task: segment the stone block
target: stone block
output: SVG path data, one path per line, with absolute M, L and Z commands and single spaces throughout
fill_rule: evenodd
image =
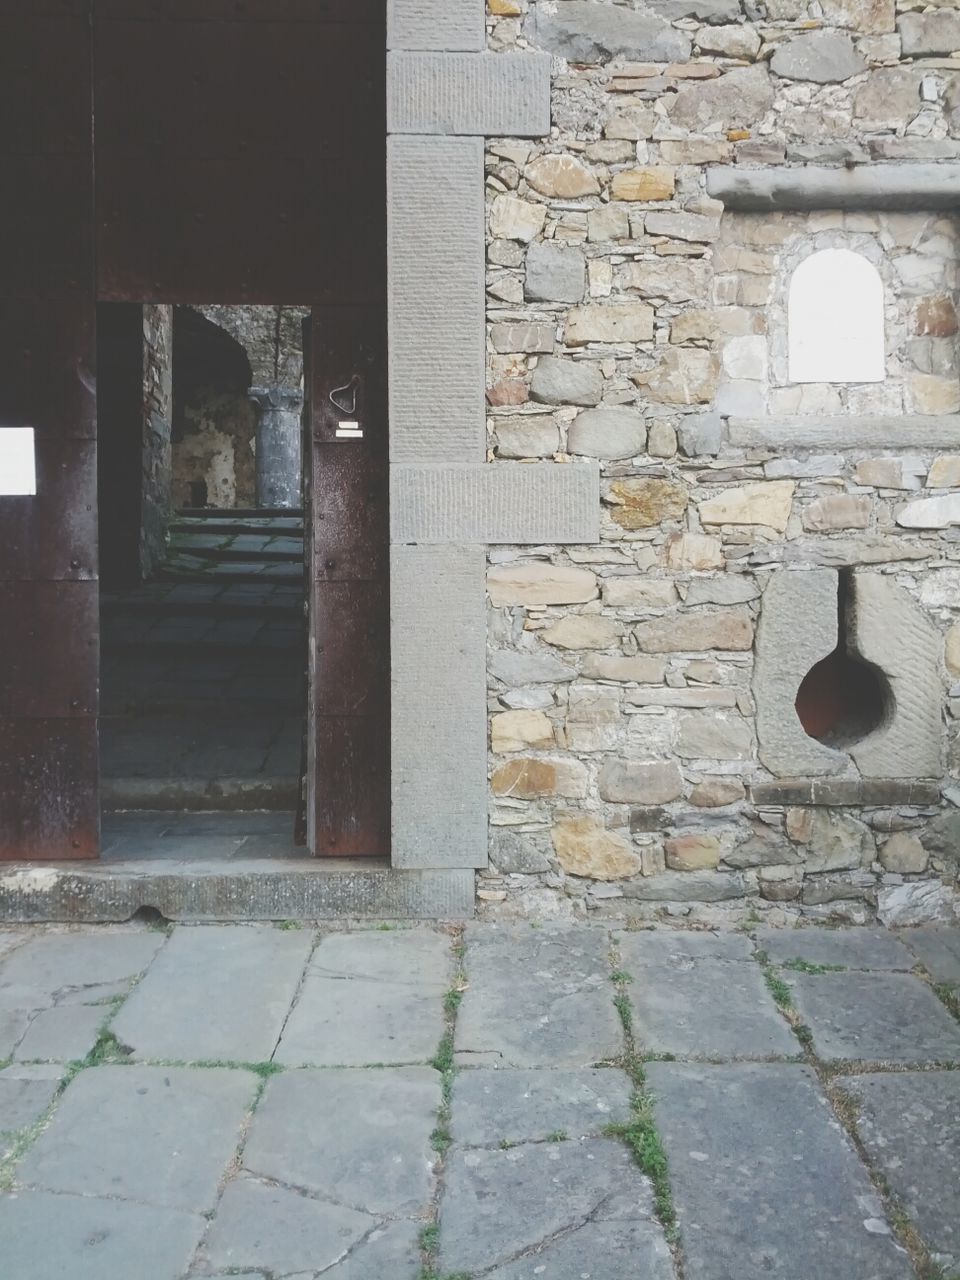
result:
M 579 303 L 583 298 L 586 287 L 586 264 L 580 249 L 551 242 L 536 242 L 531 244 L 527 252 L 524 295 L 527 300 L 536 301 Z
M 750 725 L 745 721 L 722 712 L 709 713 L 692 711 L 680 714 L 677 753 L 682 759 L 747 760 L 753 755 L 753 736 Z
M 675 188 L 675 174 L 672 168 L 665 166 L 657 166 L 622 170 L 615 173 L 611 182 L 610 189 L 611 199 L 638 202 L 668 200 L 673 196 Z
M 960 524 L 960 494 L 952 493 L 943 496 L 924 498 L 908 503 L 896 513 L 896 523 L 902 527 L 925 529 L 946 529 Z
M 780 77 L 791 80 L 810 81 L 821 84 L 842 82 L 866 70 L 868 65 L 848 35 L 825 31 L 800 34 L 777 48 L 771 60 L 771 70 Z
M 533 241 L 542 230 L 546 219 L 547 210 L 545 206 L 527 201 L 508 194 L 500 194 L 493 200 L 490 210 L 490 230 L 493 237 L 526 243 Z
M 395 138 L 388 141 L 388 304 L 390 335 L 390 449 L 393 462 L 431 461 L 480 462 L 485 458 L 484 375 L 484 264 L 483 145 L 481 139 Z
M 583 675 L 588 678 L 621 682 L 658 683 L 663 681 L 666 669 L 666 659 L 646 656 L 626 657 L 616 657 L 589 653 L 584 655 L 582 670 Z
M 552 12 L 537 4 L 525 21 L 524 31 L 531 44 L 575 63 L 594 64 L 616 58 L 662 62 L 683 62 L 690 56 L 691 44 L 689 38 L 663 18 L 650 13 L 633 11 L 610 5 L 597 5 L 587 0 L 565 0 Z
M 623 630 L 622 624 L 605 617 L 584 614 L 567 616 L 541 632 L 542 639 L 547 643 L 565 649 L 610 649 L 616 645 Z
M 393 867 L 484 866 L 487 858 L 487 770 L 485 552 L 481 546 L 393 547 L 391 557 L 392 775 Z
M 764 525 L 782 532 L 786 529 L 791 512 L 795 485 L 791 480 L 760 482 L 726 490 L 714 497 L 701 501 L 698 510 L 701 521 L 708 525 L 741 524 Z
M 745 897 L 748 891 L 742 876 L 738 873 L 722 873 L 713 871 L 697 872 L 663 872 L 632 880 L 623 886 L 623 896 L 643 901 L 660 902 L 695 902 L 700 903 L 729 901 Z
M 709 456 L 716 456 L 722 447 L 723 425 L 720 415 L 715 413 L 703 413 L 684 416 L 678 426 L 678 440 L 681 451 L 686 457 Z
M 863 529 L 869 527 L 873 506 L 872 500 L 866 495 L 840 494 L 826 495 L 816 500 L 803 510 L 803 528 L 809 532 L 828 532 L 838 529 L 852 528 Z
M 638 624 L 634 633 L 642 652 L 676 652 L 710 650 L 737 651 L 749 651 L 753 645 L 754 630 L 752 616 L 746 608 L 731 608 L 722 610 L 705 612 L 682 612 L 676 616 Z
M 608 204 L 597 209 L 589 211 L 587 215 L 588 231 L 588 241 L 596 243 L 630 239 L 629 217 L 627 210 L 612 204 Z
M 546 355 L 539 360 L 531 378 L 530 391 L 533 399 L 542 403 L 557 404 L 569 404 L 587 407 L 598 405 L 603 394 L 603 378 L 598 365 L 591 362 L 570 360 Z
M 705 264 L 698 261 L 681 262 L 659 260 L 639 260 L 625 264 L 621 271 L 624 287 L 640 294 L 645 297 L 662 298 L 672 302 L 706 301 L 710 277 Z
M 677 591 L 673 583 L 667 580 L 660 579 L 613 576 L 604 580 L 602 586 L 602 596 L 604 604 L 609 607 L 620 608 L 667 608 L 677 603 Z
M 760 37 L 753 27 L 741 24 L 706 26 L 697 31 L 695 38 L 696 45 L 701 53 L 746 60 L 753 60 L 760 48 Z
M 657 805 L 664 804 L 679 798 L 683 791 L 683 777 L 677 762 L 663 761 L 640 762 L 629 760 L 609 759 L 602 766 L 598 780 L 599 793 L 603 799 L 615 803 L 637 803 L 647 805 Z
M 646 423 L 642 414 L 633 409 L 625 407 L 603 407 L 586 410 L 579 414 L 568 429 L 567 438 L 567 449 L 569 453 L 610 460 L 636 457 L 644 452 L 647 439 Z
M 895 778 L 939 778 L 942 769 L 943 735 L 941 720 L 942 697 L 939 670 L 942 638 L 909 593 L 885 576 L 858 570 L 853 576 L 853 593 L 848 627 L 854 647 L 862 659 L 879 667 L 888 681 L 893 699 L 893 712 L 879 728 L 850 747 L 850 752 L 864 777 Z
M 669 347 L 664 352 L 659 364 L 653 371 L 635 374 L 634 381 L 645 388 L 649 399 L 671 405 L 688 405 L 706 403 L 712 400 L 716 393 L 720 369 L 718 356 L 714 352 L 693 348 Z
M 517 710 L 503 712 L 493 716 L 491 722 L 491 749 L 496 753 L 518 751 L 530 748 L 548 748 L 556 745 L 552 723 L 542 711 Z
M 835 649 L 838 637 L 838 576 L 834 570 L 821 569 L 805 571 L 781 571 L 773 574 L 764 591 L 757 634 L 757 650 L 753 686 L 756 703 L 760 761 L 774 774 L 782 777 L 836 773 L 843 768 L 847 757 L 806 735 L 795 709 L 796 696 L 803 680 L 811 668 Z
M 717 808 L 736 803 L 744 799 L 746 792 L 743 784 L 738 778 L 705 778 L 692 789 L 689 799 L 691 804 L 704 808 Z
M 535 683 L 558 683 L 575 679 L 577 671 L 547 653 L 522 653 L 509 650 L 494 650 L 489 656 L 489 672 L 496 678 L 511 686 L 520 686 Z
M 828 25 L 848 28 L 859 34 L 879 35 L 893 32 L 895 25 L 895 0 L 821 0 L 825 21 Z
M 774 103 L 774 92 L 766 65 L 731 70 L 716 79 L 682 83 L 669 109 L 672 124 L 702 134 L 709 128 L 727 131 L 743 128 L 751 129 Z
M 720 856 L 719 840 L 714 836 L 707 834 L 689 834 L 671 838 L 665 841 L 665 859 L 667 868 L 676 871 L 691 871 L 714 870 L 719 866 Z
M 553 352 L 556 342 L 554 330 L 551 325 L 533 324 L 500 323 L 491 325 L 490 332 L 491 343 L 495 351 L 499 353 L 548 354 Z
M 579 160 L 571 155 L 550 153 L 539 157 L 526 167 L 523 175 L 534 190 L 547 197 L 561 199 L 572 199 L 599 194 L 600 187 L 598 180 L 591 170 Z
M 683 532 L 669 535 L 665 544 L 665 557 L 668 568 L 683 570 L 687 569 L 700 570 L 723 568 L 724 562 L 720 539 L 701 534 Z
M 560 449 L 559 429 L 554 418 L 548 415 L 528 415 L 512 418 L 497 419 L 495 423 L 498 456 L 510 459 L 550 457 Z
M 643 303 L 612 302 L 608 304 L 591 304 L 574 308 L 568 315 L 564 330 L 564 340 L 568 346 L 584 346 L 591 342 L 616 344 L 651 341 L 653 334 L 654 309 Z
M 547 463 L 532 465 L 507 462 L 459 466 L 392 466 L 391 471 L 391 538 L 394 544 L 494 544 L 592 543 L 599 540 L 599 474 L 595 464 L 581 463 L 575 466 Z
M 567 874 L 603 881 L 615 880 L 639 874 L 641 869 L 640 855 L 630 842 L 615 832 L 607 830 L 601 822 L 593 816 L 586 815 L 561 817 L 555 822 L 551 833 L 554 849 L 560 866 Z
M 689 503 L 686 489 L 675 481 L 655 478 L 631 477 L 611 483 L 606 500 L 611 507 L 611 518 L 624 529 L 635 529 L 652 527 L 668 521 L 681 519 Z
M 528 605 L 579 603 L 596 598 L 598 591 L 596 575 L 586 569 L 563 565 L 553 565 L 546 561 L 526 564 L 507 564 L 492 566 L 487 573 L 487 590 L 493 605 L 499 607 L 515 604 Z
M 910 57 L 954 54 L 960 47 L 960 13 L 947 8 L 921 13 L 904 13 L 899 16 L 897 26 L 901 39 L 903 57 Z
M 389 0 L 387 7 L 387 48 L 393 50 L 479 51 L 485 47 L 484 11 L 483 0 Z
M 877 914 L 882 923 L 892 928 L 923 925 L 929 923 L 955 919 L 955 894 L 940 881 L 927 879 L 882 887 L 877 893 Z
M 582 762 L 568 757 L 558 757 L 554 759 L 519 757 L 505 762 L 494 773 L 491 780 L 491 789 L 495 795 L 512 797 L 518 799 L 533 799 L 545 796 L 560 796 L 566 798 L 585 798 L 587 791 L 587 771 Z
M 919 837 L 910 832 L 896 832 L 882 844 L 879 853 L 879 860 L 886 871 L 903 874 L 920 874 L 927 868 L 928 856 Z
M 392 134 L 542 137 L 550 133 L 550 58 L 541 54 L 516 54 L 506 57 L 491 53 L 395 52 L 388 54 L 387 131 Z

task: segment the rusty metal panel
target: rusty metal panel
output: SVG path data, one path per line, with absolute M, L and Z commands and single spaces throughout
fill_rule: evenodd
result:
M 90 37 L 87 18 L 47 17 L 36 15 L 11 19 L 0 15 L 0 151 L 4 154 L 91 155 L 92 142 L 90 59 L 78 59 L 75 52 Z
M 383 640 L 389 621 L 389 605 L 385 582 L 319 582 L 313 585 L 310 606 L 313 612 L 316 661 L 314 676 L 316 705 L 324 716 L 381 716 L 390 678 L 389 665 L 385 660 Z
M 321 773 L 317 790 L 313 850 L 317 856 L 387 856 L 390 845 L 389 773 L 389 724 L 380 717 L 319 717 L 316 727 L 316 750 Z
M 386 491 L 382 478 L 372 470 L 365 450 L 357 451 L 357 445 L 351 442 L 332 445 L 317 444 L 314 449 L 312 475 L 314 513 L 313 581 L 384 578 L 387 572 L 388 548 L 385 514 Z
M 96 445 L 91 441 L 59 439 L 48 435 L 37 435 L 37 496 L 0 499 L 0 581 L 31 580 L 91 580 L 97 578 Z
M 93 265 L 93 183 L 90 157 L 37 155 L 29 156 L 5 154 L 2 144 L 4 196 L 0 203 L 0 291 L 5 298 L 49 298 L 92 297 Z
M 371 25 L 385 28 L 385 0 L 94 0 L 97 18 L 122 18 L 129 19 L 206 22 L 256 22 L 343 23 Z
M 38 435 L 94 440 L 97 432 L 96 389 L 94 367 L 94 329 L 92 308 L 86 298 L 61 301 L 0 298 L 0 424 L 33 426 Z
M 97 711 L 98 671 L 98 588 L 96 582 L 0 582 L 0 615 L 7 623 L 0 627 L 0 717 L 53 719 L 95 716 Z
M 0 718 L 0 861 L 68 860 L 97 857 L 99 846 L 98 763 L 96 719 L 90 718 L 69 720 Z

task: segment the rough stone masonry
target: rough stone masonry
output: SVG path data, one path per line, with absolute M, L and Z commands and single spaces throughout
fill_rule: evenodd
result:
M 488 555 L 491 866 L 479 876 L 479 897 L 489 914 L 741 917 L 750 911 L 914 923 L 952 913 L 960 864 L 960 371 L 957 349 L 957 220 L 948 204 L 960 157 L 960 9 L 914 0 L 488 0 L 488 48 L 505 59 L 522 50 L 552 54 L 552 130 L 545 139 L 487 138 L 488 459 L 601 465 L 601 540 L 593 545 L 494 546 Z M 884 283 L 885 378 L 871 383 L 790 382 L 787 354 L 787 291 L 795 267 L 820 249 L 848 249 L 868 259 Z M 806 734 L 792 705 L 806 673 L 838 645 L 843 641 L 886 687 L 875 723 L 834 742 Z M 827 192 L 851 172 L 889 175 L 906 164 L 949 197 L 900 201 L 790 198 L 790 177 L 815 165 Z M 759 180 L 774 167 L 781 194 L 766 206 L 713 197 Z

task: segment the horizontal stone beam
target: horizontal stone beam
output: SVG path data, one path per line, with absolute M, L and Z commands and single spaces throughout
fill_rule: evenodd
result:
M 727 427 L 729 444 L 736 447 L 767 447 L 773 449 L 819 448 L 877 448 L 896 449 L 919 448 L 960 448 L 960 415 L 928 416 L 871 416 L 825 417 L 809 416 L 755 419 L 730 418 Z
M 875 164 L 848 169 L 820 166 L 741 168 L 730 166 L 709 167 L 707 171 L 707 189 L 710 195 L 722 201 L 728 209 L 743 211 L 849 209 L 927 210 L 960 207 L 960 163 Z
M 387 47 L 391 50 L 480 51 L 485 47 L 484 0 L 388 0 L 387 23 Z
M 599 469 L 595 463 L 560 464 L 551 462 L 534 464 L 497 462 L 468 466 L 395 466 L 391 468 L 391 540 L 396 544 L 490 544 L 593 543 L 600 540 Z
M 750 789 L 751 799 L 754 804 L 764 806 L 833 806 L 838 807 L 919 805 L 926 806 L 940 804 L 941 792 L 938 782 L 894 779 L 789 778 L 778 781 L 754 784 Z
M 512 54 L 401 52 L 388 53 L 388 134 L 543 137 L 550 133 L 550 56 L 545 54 Z
M 482 462 L 486 453 L 485 370 L 483 143 L 481 139 L 397 137 L 388 139 L 388 275 L 390 438 L 390 460 L 406 462 Z

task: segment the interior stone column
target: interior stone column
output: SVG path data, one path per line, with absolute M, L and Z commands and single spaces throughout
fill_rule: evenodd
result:
M 256 499 L 258 507 L 273 508 L 293 508 L 301 505 L 301 420 L 303 397 L 300 388 L 273 386 L 251 388 L 248 394 L 257 408 L 256 451 Z

